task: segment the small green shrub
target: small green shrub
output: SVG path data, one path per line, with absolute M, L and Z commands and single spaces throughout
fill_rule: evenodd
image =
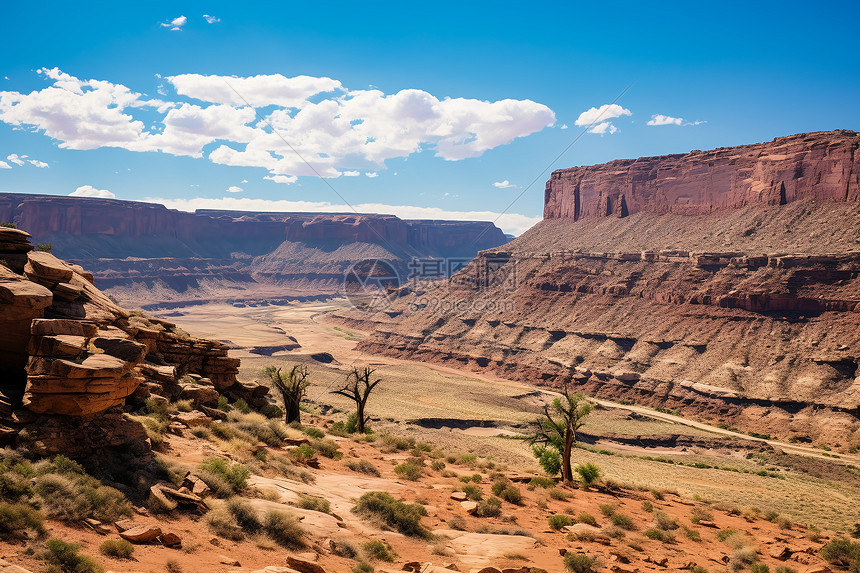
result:
M 528 487 L 531 490 L 538 488 L 550 489 L 555 487 L 556 483 L 554 479 L 543 477 L 535 477 L 530 480 Z
M 260 519 L 256 511 L 247 500 L 239 497 L 234 497 L 227 500 L 226 505 L 227 510 L 234 516 L 238 525 L 244 532 L 253 534 L 259 532 L 262 526 Z
M 615 505 L 607 504 L 602 504 L 598 507 L 603 515 L 609 517 L 615 513 L 616 509 Z
M 642 533 L 649 539 L 660 541 L 665 543 L 669 543 L 674 542 L 674 535 L 670 532 L 655 528 L 649 528 Z
M 357 564 L 351 569 L 352 573 L 374 573 L 375 570 L 373 566 L 366 562 L 361 562 Z
M 568 501 L 569 497 L 570 497 L 567 491 L 556 487 L 554 487 L 548 490 L 550 498 L 560 501 Z
M 698 506 L 693 508 L 691 512 L 690 521 L 695 524 L 698 524 L 701 520 L 709 521 L 713 521 L 713 513 L 709 510 Z
M 29 532 L 34 532 L 40 534 L 44 532 L 44 518 L 40 512 L 28 505 L 16 503 L 12 504 L 4 502 L 0 502 L 0 536 L 7 536 L 26 537 Z
M 475 514 L 478 517 L 498 517 L 501 513 L 501 501 L 493 496 L 485 500 L 478 502 Z
M 333 554 L 343 558 L 352 559 L 356 558 L 358 552 L 351 542 L 344 540 L 332 540 L 330 543 L 330 547 Z
M 313 439 L 310 445 L 321 455 L 327 458 L 338 460 L 343 457 L 339 447 L 336 442 L 330 439 Z
M 296 517 L 285 512 L 276 510 L 271 510 L 266 513 L 263 524 L 263 529 L 268 536 L 274 541 L 280 545 L 288 548 L 299 549 L 305 547 L 304 536 L 307 534 Z
M 655 526 L 659 529 L 665 531 L 669 531 L 673 530 L 678 529 L 679 525 L 675 519 L 661 511 L 657 511 L 654 515 L 655 519 Z
M 687 538 L 692 541 L 699 542 L 701 541 L 701 536 L 699 532 L 690 528 L 683 527 L 684 532 Z
M 843 567 L 853 567 L 855 564 L 860 565 L 860 543 L 855 543 L 843 538 L 836 538 L 821 548 L 820 553 L 823 559 L 829 563 Z
M 462 490 L 467 496 L 467 498 L 473 501 L 481 501 L 483 497 L 483 492 L 480 487 L 475 485 L 470 484 L 463 486 Z
M 432 462 L 431 467 L 434 471 L 440 471 L 445 470 L 446 466 L 445 462 L 440 459 L 437 459 Z
M 654 508 L 653 503 L 647 500 L 644 500 L 641 505 L 641 508 L 645 511 L 650 513 L 654 511 Z
M 565 527 L 573 524 L 573 519 L 567 515 L 561 514 L 556 514 L 548 517 L 548 523 L 551 529 L 558 531 Z
M 520 489 L 512 485 L 507 485 L 497 494 L 501 499 L 505 501 L 519 506 L 522 502 L 522 495 Z
M 321 439 L 325 437 L 325 432 L 315 427 L 311 426 L 303 426 L 302 430 L 305 434 L 313 438 L 317 439 Z
M 590 557 L 581 553 L 567 552 L 564 557 L 564 565 L 568 572 L 575 573 L 597 573 L 597 557 Z
M 588 513 L 582 511 L 577 517 L 577 522 L 588 524 L 586 525 L 596 526 L 597 524 L 595 517 Z
M 88 556 L 79 554 L 80 545 L 72 543 L 68 543 L 56 538 L 51 538 L 46 543 L 45 550 L 39 554 L 40 558 L 61 571 L 68 573 L 103 573 L 103 569 L 99 566 Z
M 395 529 L 405 535 L 425 538 L 429 536 L 429 531 L 421 522 L 421 518 L 427 515 L 426 509 L 421 504 L 407 504 L 396 499 L 386 492 L 373 491 L 363 494 L 356 503 L 354 511 L 360 515 L 380 520 L 386 525 Z
M 618 513 L 614 513 L 610 519 L 612 524 L 624 530 L 628 530 L 629 531 L 635 529 L 632 519 L 628 516 Z
M 587 463 L 576 466 L 575 470 L 580 476 L 581 480 L 585 486 L 591 486 L 598 480 L 601 474 L 600 469 L 595 465 L 591 463 Z
M 46 243 L 38 243 L 37 245 L 37 249 L 38 251 L 50 253 L 52 250 L 52 244 Z
M 370 462 L 364 459 L 354 460 L 350 460 L 345 463 L 346 467 L 350 470 L 378 477 L 381 475 L 378 469 Z
M 378 540 L 372 540 L 365 543 L 363 546 L 364 551 L 370 558 L 387 562 L 392 562 L 396 559 L 397 555 L 392 549 L 390 545 L 386 542 Z
M 750 566 L 751 573 L 770 573 L 770 569 L 768 565 L 761 563 L 752 563 Z
M 299 494 L 298 507 L 303 509 L 325 513 L 330 513 L 330 502 L 326 499 L 320 497 L 303 494 Z
M 200 471 L 198 475 L 213 491 L 213 493 L 218 493 L 218 485 L 223 487 L 223 483 L 228 484 L 232 493 L 238 493 L 247 488 L 247 480 L 250 475 L 250 471 L 242 464 L 229 462 L 221 458 L 210 458 L 203 461 L 200 466 Z M 222 480 L 222 483 L 211 482 L 207 478 L 213 475 L 216 476 Z
M 408 460 L 394 467 L 395 473 L 400 477 L 412 481 L 416 481 L 422 477 L 423 473 L 423 466 L 420 462 L 412 460 Z
M 99 548 L 100 552 L 104 555 L 120 559 L 130 559 L 134 552 L 134 546 L 128 541 L 124 539 L 110 539 L 104 541 Z

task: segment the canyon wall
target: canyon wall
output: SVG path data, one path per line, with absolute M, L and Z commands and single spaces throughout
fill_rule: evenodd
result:
M 350 264 L 365 258 L 387 259 L 405 274 L 411 258 L 440 257 L 473 257 L 479 250 L 501 245 L 508 239 L 490 222 L 405 220 L 392 215 L 366 214 L 282 213 L 206 210 L 189 213 L 172 210 L 156 204 L 106 199 L 0 193 L 0 222 L 14 223 L 31 234 L 34 242 L 52 244 L 57 255 L 92 270 L 97 284 L 123 303 L 136 306 L 168 301 L 230 299 L 266 300 L 337 293 Z
M 585 217 L 614 216 L 621 217 L 640 212 L 698 215 L 753 205 L 777 205 L 806 200 L 853 202 L 860 198 L 860 134 L 845 130 L 794 135 L 775 139 L 771 142 L 683 154 L 613 161 L 602 165 L 578 167 L 554 171 L 546 185 L 544 217 L 579 219 Z
M 371 352 L 436 362 L 556 388 L 565 386 L 601 397 L 681 410 L 685 415 L 787 439 L 860 446 L 860 208 L 853 157 L 859 137 L 852 131 L 784 137 L 768 144 L 622 162 L 555 172 L 547 186 L 546 219 L 507 245 L 483 252 L 449 284 L 405 288 L 391 306 L 376 313 L 344 312 L 330 320 L 373 332 L 360 346 Z M 774 182 L 786 188 L 785 201 L 746 192 Z M 601 201 L 623 197 L 623 216 L 601 208 Z M 758 154 L 758 166 L 751 164 L 750 151 Z

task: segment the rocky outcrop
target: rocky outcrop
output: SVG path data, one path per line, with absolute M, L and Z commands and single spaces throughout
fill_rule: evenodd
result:
M 554 171 L 546 185 L 544 218 L 623 217 L 640 212 L 697 215 L 753 205 L 782 205 L 795 201 L 824 201 L 855 202 L 860 200 L 860 134 L 844 130 L 794 135 L 775 139 L 771 142 L 683 154 L 613 161 L 602 165 L 579 167 Z
M 3 374 L 0 384 L 0 438 L 7 440 L 23 428 L 48 451 L 75 452 L 86 446 L 99 445 L 109 447 L 141 434 L 110 409 L 123 404 L 129 396 L 139 400 L 152 396 L 190 399 L 199 407 L 215 406 L 221 394 L 257 405 L 265 404 L 268 387 L 237 381 L 239 360 L 228 356 L 228 347 L 218 342 L 191 337 L 171 323 L 124 310 L 93 285 L 92 275 L 43 251 L 33 251 L 24 232 L 0 226 L 0 258 L 4 260 L 5 252 L 24 253 L 25 261 L 0 265 L 0 366 Z M 115 436 L 93 438 L 113 428 Z
M 364 214 L 278 213 L 206 210 L 186 214 L 157 204 L 103 199 L 0 193 L 0 223 L 9 222 L 28 229 L 39 243 L 53 244 L 55 254 L 92 270 L 98 285 L 117 299 L 135 305 L 173 300 L 212 300 L 231 290 L 229 299 L 255 300 L 290 299 L 307 295 L 332 294 L 341 289 L 345 271 L 354 263 L 365 258 L 385 258 L 406 274 L 408 261 L 415 257 L 473 257 L 479 250 L 501 245 L 508 239 L 491 222 L 404 220 L 392 215 Z M 22 267 L 25 261 L 18 252 L 16 259 Z
M 673 182 L 638 179 L 636 189 L 659 189 L 651 195 L 626 196 L 626 217 L 595 216 L 595 198 L 617 192 L 613 177 L 628 173 L 615 164 L 572 170 L 590 182 L 578 218 L 568 211 L 559 182 L 569 171 L 556 172 L 549 184 L 547 211 L 552 216 L 502 248 L 485 251 L 450 284 L 404 289 L 389 309 L 372 314 L 346 312 L 332 320 L 374 332 L 359 347 L 372 352 L 437 362 L 555 387 L 567 384 L 597 396 L 683 410 L 684 414 L 785 438 L 860 445 L 860 201 L 855 192 L 855 171 L 846 160 L 857 134 L 841 132 L 778 139 L 776 143 L 670 157 L 666 169 L 646 158 L 656 178 L 692 156 L 735 158 L 725 162 L 701 163 L 689 176 L 691 189 L 702 189 L 702 180 L 724 181 L 696 197 L 694 215 L 681 213 L 662 199 L 668 190 L 688 188 L 682 171 Z M 765 158 L 764 147 L 771 162 L 775 154 L 794 157 L 797 167 L 785 204 L 751 204 L 733 209 L 734 201 L 704 199 L 734 196 L 739 179 L 725 176 L 725 169 L 743 166 L 753 148 Z

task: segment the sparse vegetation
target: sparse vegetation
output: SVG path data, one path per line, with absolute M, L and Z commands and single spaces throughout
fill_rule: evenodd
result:
M 551 529 L 558 531 L 565 527 L 573 524 L 573 519 L 567 515 L 561 514 L 556 514 L 548 517 L 548 522 Z
M 247 480 L 251 473 L 244 465 L 237 463 L 233 463 L 221 458 L 208 458 L 201 464 L 197 474 L 210 488 L 215 496 L 226 497 L 244 490 L 247 486 Z
M 423 464 L 415 460 L 408 460 L 394 467 L 395 473 L 400 477 L 412 481 L 416 481 L 422 477 L 423 473 Z
M 596 526 L 597 524 L 595 517 L 588 513 L 582 511 L 577 517 L 577 522 L 588 524 L 586 525 Z
M 356 432 L 361 433 L 365 433 L 367 424 L 369 418 L 365 413 L 366 403 L 372 391 L 382 380 L 378 378 L 376 380 L 370 381 L 375 370 L 368 367 L 361 369 L 354 367 L 352 371 L 348 374 L 346 382 L 342 388 L 332 391 L 333 394 L 337 394 L 348 398 L 354 402 L 356 406 Z
M 37 509 L 25 504 L 0 502 L 0 536 L 27 537 L 29 533 L 43 534 L 44 530 L 43 524 L 44 520 L 42 515 Z
M 386 542 L 378 540 L 372 540 L 367 542 L 363 545 L 363 549 L 368 556 L 370 558 L 381 561 L 392 562 L 396 559 L 397 555 L 392 549 L 390 545 Z
M 52 538 L 47 541 L 45 545 L 45 549 L 39 554 L 39 558 L 45 561 L 50 565 L 65 573 L 103 573 L 104 570 L 90 557 L 79 553 L 80 545 L 72 543 L 68 543 L 56 538 Z
M 581 553 L 567 552 L 564 557 L 564 565 L 568 572 L 575 573 L 596 573 L 597 569 L 597 557 L 591 557 L 585 554 Z
M 429 536 L 429 531 L 421 522 L 421 518 L 427 515 L 425 508 L 419 504 L 408 504 L 398 500 L 386 492 L 373 491 L 363 494 L 357 502 L 354 508 L 355 512 L 367 518 L 375 519 L 405 535 L 425 538 Z
M 369 461 L 362 459 L 356 460 L 348 460 L 345 464 L 348 469 L 361 473 L 378 477 L 381 475 L 378 469 Z
M 295 549 L 299 549 L 305 546 L 304 538 L 306 534 L 298 519 L 292 515 L 282 511 L 271 510 L 266 513 L 262 527 L 266 534 L 275 542 L 284 547 Z
M 600 471 L 598 467 L 591 463 L 578 465 L 575 469 L 580 476 L 580 478 L 584 486 L 588 487 L 594 484 L 600 478 Z
M 545 405 L 543 415 L 534 422 L 534 429 L 528 440 L 533 448 L 533 453 L 546 473 L 550 475 L 561 473 L 563 481 L 570 482 L 574 479 L 571 461 L 572 446 L 577 442 L 576 433 L 585 422 L 585 419 L 591 410 L 591 404 L 586 401 L 584 395 L 580 393 L 570 395 L 565 386 L 562 397 L 554 399 L 550 407 Z
M 836 538 L 821 548 L 820 553 L 822 558 L 829 563 L 840 567 L 851 568 L 851 572 L 860 571 L 860 543 L 852 542 L 844 538 Z
M 134 552 L 134 546 L 128 541 L 124 539 L 107 539 L 99 547 L 100 552 L 105 555 L 119 559 L 130 559 Z
M 330 502 L 324 498 L 305 494 L 299 494 L 299 498 L 297 504 L 297 506 L 303 509 L 325 513 L 330 513 Z

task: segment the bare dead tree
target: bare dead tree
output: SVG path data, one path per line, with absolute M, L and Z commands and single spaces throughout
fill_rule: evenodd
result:
M 310 383 L 308 379 L 309 371 L 306 366 L 296 364 L 286 373 L 282 372 L 281 368 L 270 365 L 265 368 L 263 372 L 269 379 L 274 387 L 281 393 L 284 404 L 285 423 L 300 422 L 300 405 Z
M 368 367 L 361 369 L 353 366 L 353 371 L 347 375 L 347 380 L 343 387 L 337 390 L 332 391 L 331 393 L 341 395 L 354 401 L 356 405 L 356 414 L 357 418 L 356 431 L 364 434 L 368 418 L 365 414 L 365 407 L 370 394 L 373 390 L 381 381 L 381 379 L 370 381 L 375 370 Z

